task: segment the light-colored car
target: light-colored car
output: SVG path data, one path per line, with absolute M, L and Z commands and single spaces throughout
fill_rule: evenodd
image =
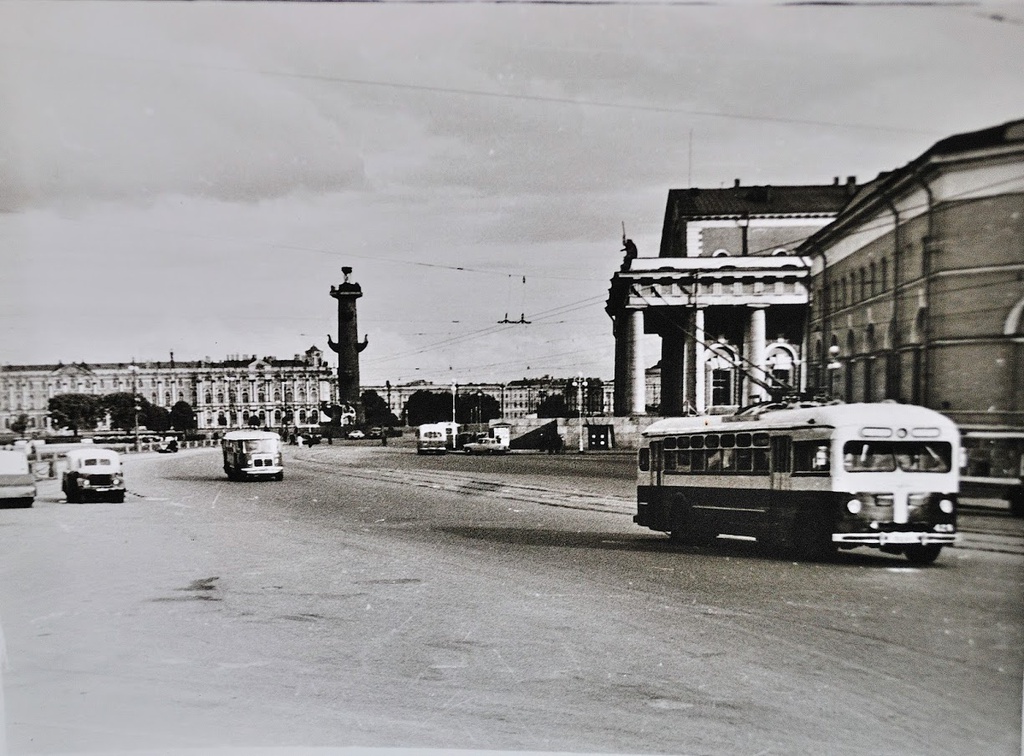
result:
M 486 437 L 482 437 L 475 441 L 464 444 L 463 449 L 466 454 L 504 454 L 508 452 L 508 446 L 502 441 L 496 438 Z
M 125 486 L 120 456 L 117 452 L 106 448 L 87 446 L 66 451 L 64 456 L 67 462 L 67 468 L 62 477 L 62 488 L 68 503 L 81 503 L 87 499 L 98 500 L 105 500 L 117 503 L 123 502 L 125 497 Z
M 0 450 L 0 506 L 32 507 L 37 490 L 35 479 L 31 472 L 27 456 L 22 450 Z
M 363 439 L 367 436 L 360 430 L 356 429 L 356 430 L 351 431 L 347 434 L 347 438 L 352 439 Z

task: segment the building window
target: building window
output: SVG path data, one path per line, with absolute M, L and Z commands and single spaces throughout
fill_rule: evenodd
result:
M 884 293 L 888 288 L 888 263 L 886 259 L 881 259 L 881 289 Z

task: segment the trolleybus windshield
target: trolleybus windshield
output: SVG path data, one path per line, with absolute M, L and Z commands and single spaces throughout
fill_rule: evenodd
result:
M 898 469 L 907 472 L 920 472 L 943 473 L 950 471 L 952 454 L 950 442 L 927 442 L 849 441 L 844 446 L 844 469 L 849 472 L 892 472 Z

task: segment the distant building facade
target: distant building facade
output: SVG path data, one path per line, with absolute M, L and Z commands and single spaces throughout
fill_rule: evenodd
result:
M 122 392 L 140 395 L 154 405 L 169 410 L 179 401 L 187 402 L 195 413 L 198 429 L 219 431 L 258 426 L 273 428 L 317 428 L 321 421 L 320 403 L 334 401 L 333 372 L 318 348 L 313 347 L 290 360 L 278 360 L 272 357 L 235 357 L 220 361 L 174 362 L 158 362 L 0 366 L 0 426 L 9 431 L 20 416 L 26 416 L 28 434 L 53 431 L 49 415 L 49 399 L 61 394 L 80 393 L 98 396 Z

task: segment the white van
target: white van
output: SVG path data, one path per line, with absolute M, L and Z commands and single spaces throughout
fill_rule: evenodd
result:
M 116 503 L 124 502 L 125 488 L 120 456 L 117 452 L 104 448 L 87 445 L 77 448 L 71 449 L 64 454 L 67 464 L 67 468 L 62 477 L 62 488 L 68 503 L 81 503 L 87 499 L 96 500 L 104 500 Z
M 35 479 L 31 472 L 27 456 L 24 451 L 16 450 L 0 450 L 0 506 L 32 507 L 37 490 Z

